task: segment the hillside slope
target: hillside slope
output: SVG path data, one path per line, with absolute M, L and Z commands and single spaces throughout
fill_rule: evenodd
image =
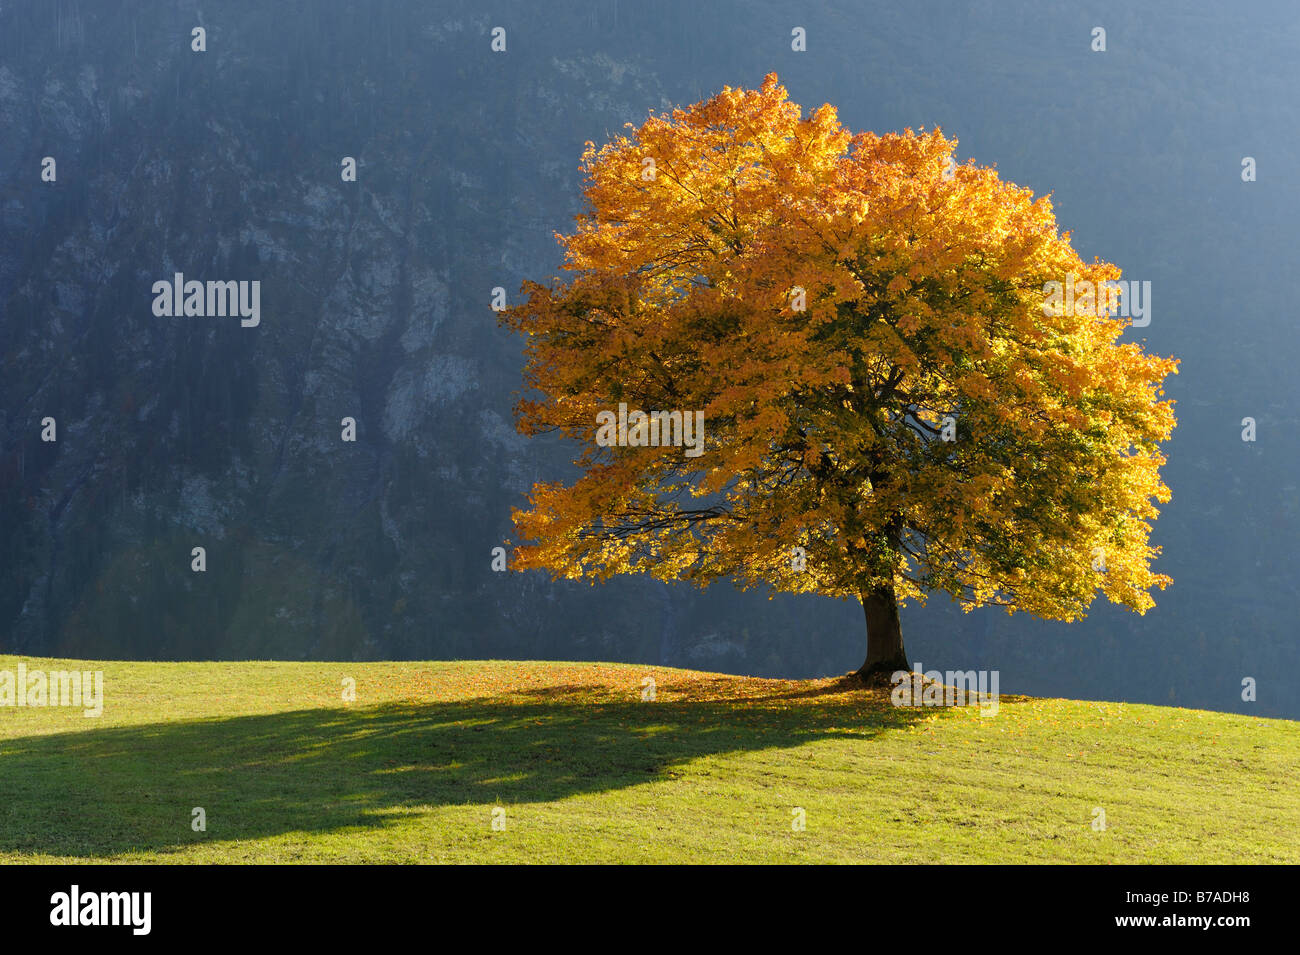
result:
M 779 862 L 1300 862 L 1300 735 L 1294 722 L 1143 705 L 1002 697 L 996 716 L 968 708 L 894 708 L 886 692 L 824 681 L 775 681 L 630 665 L 493 662 L 415 663 L 91 663 L 0 656 L 0 670 L 103 670 L 104 706 L 99 718 L 70 707 L 0 707 L 0 862 L 83 861 L 266 862 L 770 861 Z M 196 806 L 205 811 L 206 831 L 191 826 Z M 355 702 L 342 701 L 345 680 L 355 680 Z M 646 676 L 654 678 L 654 700 L 644 700 Z M 1094 830 L 1097 809 L 1105 810 L 1105 831 Z M 794 830 L 800 808 L 807 828 Z

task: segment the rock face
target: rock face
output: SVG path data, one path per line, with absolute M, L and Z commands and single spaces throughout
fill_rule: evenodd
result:
M 938 15 L 910 4 L 724 2 L 596 0 L 584 5 L 380 0 L 363 3 L 125 3 L 120 0 L 0 0 L 0 651 L 92 657 L 197 658 L 529 658 L 622 660 L 794 677 L 842 673 L 862 663 L 864 630 L 859 606 L 622 580 L 595 588 L 491 570 L 492 555 L 530 484 L 570 474 L 565 448 L 515 434 L 511 409 L 520 386 L 521 343 L 495 324 L 491 291 L 555 275 L 561 258 L 553 238 L 580 208 L 579 154 L 657 110 L 777 73 L 806 108 L 832 101 L 848 126 L 881 130 L 941 124 L 968 155 L 1052 200 L 1083 256 L 1110 259 L 1155 291 L 1151 325 L 1132 336 L 1184 362 L 1170 389 L 1180 417 L 1166 474 L 1174 495 L 1154 535 L 1174 584 L 1142 619 L 1099 604 L 1082 624 L 1046 624 L 985 610 L 965 617 L 940 603 L 902 616 L 912 658 L 944 669 L 1001 668 L 1003 691 L 1158 702 L 1295 717 L 1300 701 L 1265 680 L 1300 664 L 1293 634 L 1300 447 L 1293 436 L 1297 348 L 1288 281 L 1300 196 L 1295 189 L 1300 120 L 1291 80 L 1294 37 L 1269 18 L 1187 13 L 1173 0 L 1113 14 L 1103 55 L 1067 0 L 979 3 Z M 260 324 L 246 329 L 235 316 L 155 316 L 153 285 L 179 272 L 196 281 L 260 281 Z M 1258 419 L 1259 441 L 1240 441 L 1242 417 Z M 1259 181 L 1241 181 L 1242 156 L 1258 159 Z M 1258 703 L 1241 700 L 1243 679 L 1260 680 Z M 791 50 L 793 27 L 806 27 L 807 52 Z M 496 26 L 505 29 L 506 52 L 491 51 Z M 356 159 L 356 182 L 343 181 L 344 158 Z M 356 441 L 341 441 L 345 418 L 355 420 Z M 58 440 L 40 440 L 48 417 Z
M 5 650 L 86 656 L 343 658 L 529 656 L 639 659 L 710 666 L 747 666 L 744 628 L 781 640 L 773 617 L 719 590 L 709 598 L 640 581 L 596 590 L 491 570 L 491 550 L 508 535 L 509 513 L 533 481 L 565 472 L 564 449 L 515 434 L 511 409 L 520 381 L 520 343 L 495 326 L 490 291 L 555 274 L 559 256 L 552 235 L 577 209 L 581 144 L 668 103 L 655 78 L 635 64 L 563 37 L 590 24 L 519 6 L 508 20 L 507 54 L 490 51 L 491 23 L 469 3 L 448 14 L 415 2 L 281 13 L 244 1 L 209 19 L 177 4 L 159 17 L 101 4 L 30 5 L 0 9 L 0 179 L 3 394 L 0 511 L 5 536 L 0 621 Z M 243 328 L 237 316 L 155 316 L 152 285 L 179 272 L 196 281 L 259 281 L 260 324 Z M 825 647 L 795 670 L 811 672 L 833 662 Z M 831 628 L 845 646 L 861 639 L 853 624 Z M 57 441 L 40 441 L 43 418 L 55 419 Z M 55 182 L 40 181 L 43 157 L 54 157 Z M 194 547 L 205 549 L 206 572 L 192 571 Z M 356 442 L 342 441 L 345 417 L 356 420 Z M 356 159 L 356 182 L 343 181 L 345 156 Z M 192 50 L 194 26 L 204 27 L 204 52 Z M 708 617 L 729 621 L 721 639 Z M 675 637 L 686 619 L 705 625 Z

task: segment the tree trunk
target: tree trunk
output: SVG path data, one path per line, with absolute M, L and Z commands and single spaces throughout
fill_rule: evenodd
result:
M 882 674 L 886 677 L 897 670 L 910 671 L 910 666 L 904 649 L 896 597 L 892 584 L 887 584 L 863 594 L 861 598 L 865 615 L 867 631 L 867 655 L 865 661 L 856 674 L 861 679 L 870 680 Z

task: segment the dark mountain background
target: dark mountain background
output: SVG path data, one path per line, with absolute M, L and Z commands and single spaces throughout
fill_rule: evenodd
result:
M 903 612 L 909 655 L 929 669 L 999 668 L 1003 692 L 1141 701 L 1295 717 L 1297 529 L 1296 224 L 1300 219 L 1299 9 L 1292 3 L 975 3 L 595 2 L 590 4 L 371 2 L 4 0 L 0 5 L 0 651 L 105 658 L 488 658 L 622 660 L 796 678 L 845 672 L 862 662 L 865 630 L 857 604 L 623 580 L 595 588 L 491 570 L 491 549 L 509 535 L 509 513 L 534 481 L 568 476 L 566 448 L 515 434 L 510 410 L 520 385 L 521 343 L 495 324 L 490 289 L 555 275 L 561 257 L 552 236 L 580 209 L 578 155 L 654 109 L 687 104 L 776 71 L 805 109 L 831 101 L 849 127 L 882 131 L 940 124 L 969 156 L 1039 193 L 1047 192 L 1084 258 L 1103 257 L 1153 286 L 1152 324 L 1131 334 L 1183 363 L 1169 390 L 1180 415 L 1165 474 L 1174 494 L 1154 532 L 1173 583 L 1142 618 L 1099 601 L 1086 621 L 1068 626 L 989 610 L 962 615 L 944 597 Z M 151 285 L 179 270 L 189 278 L 262 281 L 262 324 L 245 330 L 235 318 L 155 318 Z M 358 158 L 358 182 L 340 181 L 341 157 Z M 342 417 L 357 418 L 357 443 L 340 442 Z M 207 548 L 207 573 L 190 572 L 193 546 Z M 57 159 L 57 183 L 39 181 L 43 156 Z M 40 441 L 42 417 L 58 420 L 58 442 Z M 1241 181 L 1241 157 L 1256 157 L 1258 182 Z M 1107 29 L 1107 53 L 1090 51 L 1092 27 Z M 1241 418 L 1258 420 L 1258 442 L 1241 441 Z M 190 51 L 193 27 L 207 29 L 207 53 Z M 1258 703 L 1241 701 L 1243 678 L 1258 680 Z M 494 26 L 506 28 L 507 53 L 489 49 Z M 793 27 L 807 29 L 808 52 L 791 51 Z

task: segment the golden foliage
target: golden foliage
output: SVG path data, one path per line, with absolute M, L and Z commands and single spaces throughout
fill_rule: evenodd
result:
M 522 539 L 513 566 L 592 580 L 635 571 L 704 584 L 719 577 L 789 591 L 856 597 L 891 580 L 902 600 L 944 590 L 969 607 L 992 604 L 1067 621 L 1082 616 L 1097 591 L 1142 613 L 1170 578 L 1151 572 L 1150 522 L 1170 495 L 1158 472 L 1175 417 L 1161 385 L 1178 363 L 1119 340 L 1128 320 L 1120 316 L 1044 313 L 1045 282 L 1118 280 L 1115 265 L 1082 262 L 1056 224 L 1049 200 L 999 178 L 993 169 L 950 163 L 955 143 L 936 131 L 852 135 L 826 105 L 805 118 L 771 74 L 759 90 L 726 89 L 707 102 L 658 116 L 583 157 L 588 208 L 562 242 L 569 276 L 549 287 L 527 282 L 524 302 L 503 314 L 504 323 L 527 334 L 526 382 L 537 393 L 516 406 L 521 432 L 559 431 L 579 444 L 581 476 L 571 484 L 539 484 L 513 519 Z M 696 459 L 673 447 L 599 447 L 595 440 L 595 416 L 623 401 L 636 410 L 703 410 L 708 450 Z M 947 416 L 956 421 L 956 441 L 939 439 Z M 807 553 L 805 570 L 790 558 L 795 546 Z

